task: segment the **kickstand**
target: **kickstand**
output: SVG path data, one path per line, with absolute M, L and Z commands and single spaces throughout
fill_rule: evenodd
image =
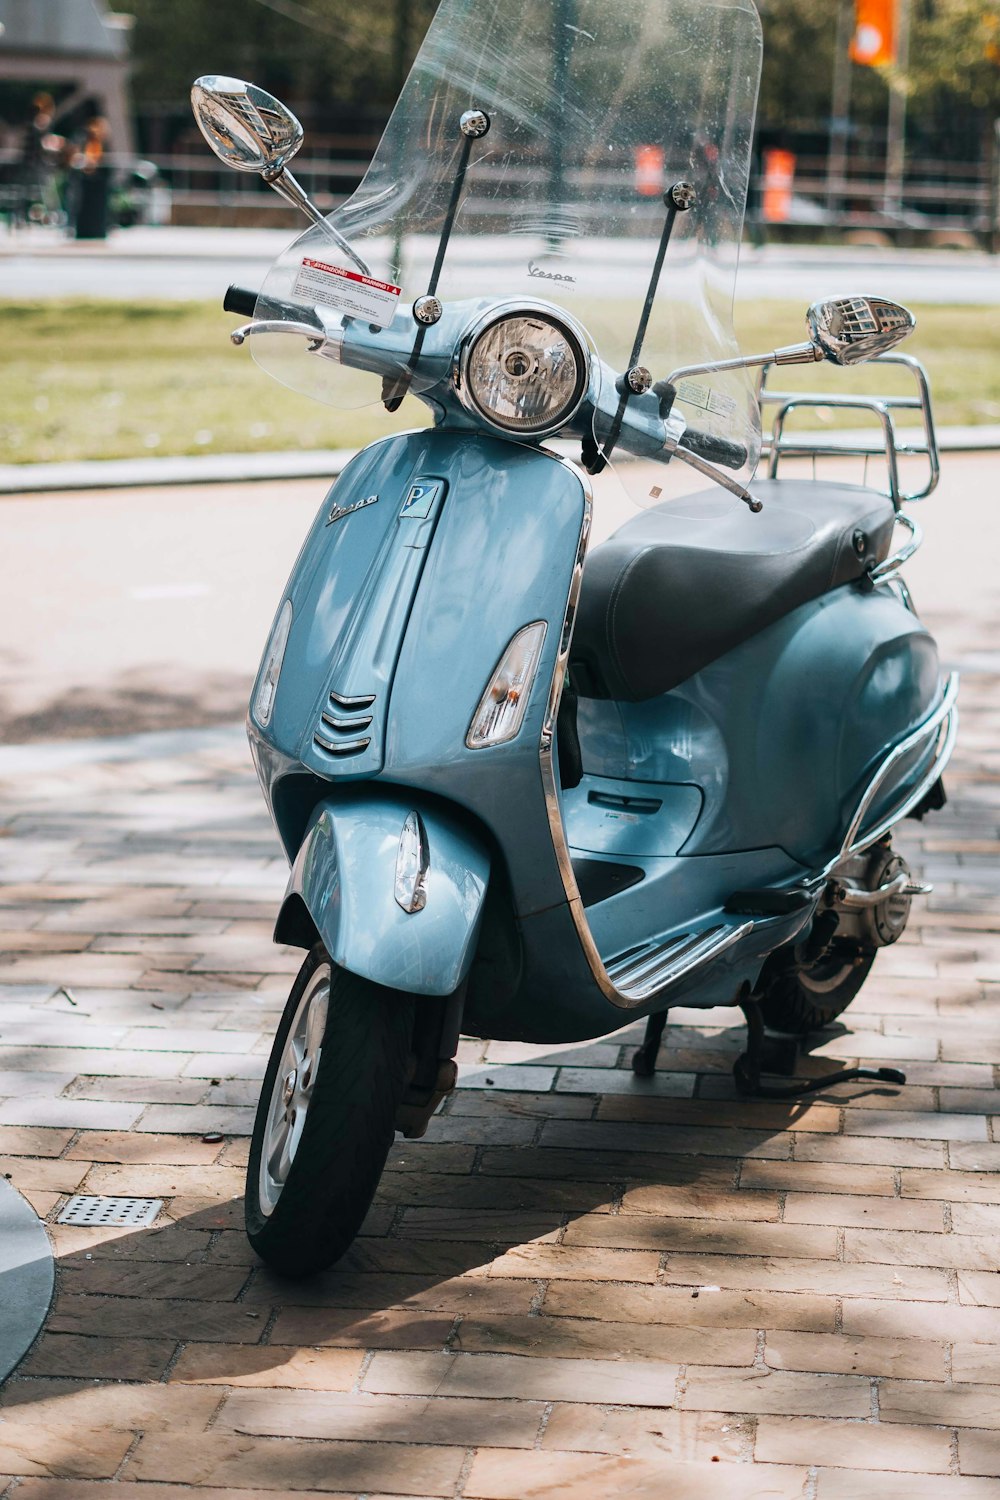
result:
M 640 1048 L 633 1054 L 632 1069 L 636 1076 L 645 1078 L 652 1077 L 655 1072 L 657 1059 L 663 1033 L 668 1017 L 668 1009 L 648 1016 L 644 1039 Z
M 735 1062 L 733 1072 L 737 1089 L 741 1095 L 758 1098 L 789 1099 L 824 1090 L 835 1084 L 858 1080 L 870 1080 L 903 1086 L 906 1081 L 905 1073 L 893 1068 L 874 1069 L 859 1067 L 842 1070 L 811 1079 L 793 1077 L 798 1055 L 798 1047 L 796 1041 L 766 1037 L 763 1018 L 758 1003 L 751 999 L 740 1004 L 747 1023 L 747 1049 Z M 762 1074 L 776 1072 L 790 1077 L 790 1082 L 782 1084 L 766 1084 L 761 1081 Z

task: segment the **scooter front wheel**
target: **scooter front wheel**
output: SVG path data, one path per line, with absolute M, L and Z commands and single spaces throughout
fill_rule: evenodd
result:
M 394 1135 L 395 1114 L 405 1089 L 414 1019 L 413 998 L 337 968 L 321 945 L 308 955 L 293 985 L 273 1045 L 256 1115 L 246 1178 L 245 1221 L 250 1244 L 272 1269 L 289 1276 L 304 1276 L 333 1264 L 346 1251 L 360 1228 L 376 1190 Z

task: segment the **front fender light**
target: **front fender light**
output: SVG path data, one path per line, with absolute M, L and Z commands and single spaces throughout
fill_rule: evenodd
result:
M 469 749 L 484 748 L 504 743 L 514 738 L 521 729 L 547 629 L 547 622 L 537 621 L 524 627 L 512 638 L 486 688 L 468 730 L 465 743 Z
M 252 714 L 262 727 L 267 727 L 272 716 L 275 694 L 292 623 L 293 613 L 291 601 L 286 599 L 277 617 L 264 653 L 257 686 L 252 701 Z

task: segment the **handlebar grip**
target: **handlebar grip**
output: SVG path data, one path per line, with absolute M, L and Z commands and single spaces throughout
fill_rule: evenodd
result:
M 703 459 L 737 470 L 745 466 L 749 457 L 747 448 L 741 444 L 734 443 L 694 428 L 687 427 L 680 441 L 681 445 Z
M 235 313 L 245 317 L 253 318 L 258 297 L 257 293 L 251 290 L 231 284 L 226 292 L 223 302 L 224 311 Z

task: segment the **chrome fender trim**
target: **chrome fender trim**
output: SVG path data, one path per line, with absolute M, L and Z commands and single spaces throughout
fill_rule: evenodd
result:
M 866 787 L 849 824 L 839 853 L 822 872 L 824 877 L 835 871 L 843 864 L 876 843 L 915 808 L 941 775 L 951 757 L 957 736 L 959 718 L 956 705 L 960 682 L 959 674 L 953 671 L 947 679 L 941 701 L 916 729 L 889 752 Z M 937 736 L 936 752 L 931 764 L 914 788 L 907 792 L 895 808 L 874 827 L 861 834 L 861 826 L 879 791 L 892 771 L 906 755 Z

